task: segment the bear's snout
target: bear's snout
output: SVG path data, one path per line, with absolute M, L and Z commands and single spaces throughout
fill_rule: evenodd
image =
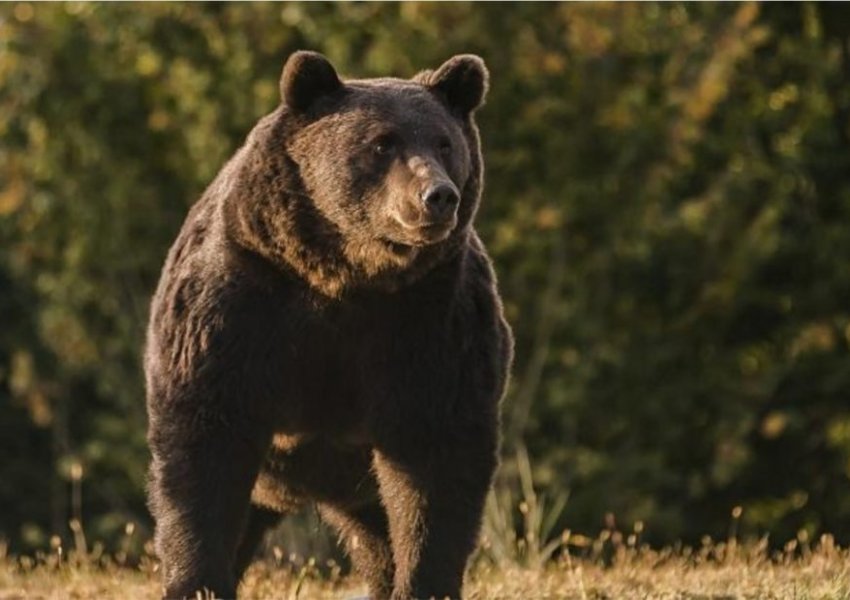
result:
M 436 183 L 438 184 L 428 186 L 422 193 L 422 202 L 424 206 L 428 223 L 440 223 L 451 220 L 457 208 L 458 202 L 461 199 L 456 187 L 449 183 Z
M 460 196 L 454 184 L 439 181 L 425 186 L 421 192 L 412 194 L 402 197 L 396 209 L 390 213 L 404 233 L 403 242 L 418 245 L 435 243 L 446 239 L 457 224 L 458 220 L 457 212 L 460 201 Z
M 458 210 L 460 203 L 460 194 L 456 185 L 444 175 L 440 173 L 427 173 L 425 176 L 409 182 L 408 192 L 394 195 L 390 204 L 389 215 L 401 229 L 397 236 L 397 242 L 415 245 L 425 245 L 439 242 L 447 238 L 458 224 Z
M 459 201 L 459 195 L 455 186 L 449 183 L 441 182 L 436 184 L 431 185 L 424 190 L 421 196 L 429 222 L 434 223 L 443 222 L 451 219 L 456 211 Z

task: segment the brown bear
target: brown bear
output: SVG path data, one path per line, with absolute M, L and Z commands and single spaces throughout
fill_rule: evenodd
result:
M 259 123 L 191 210 L 169 254 L 152 304 L 145 356 L 151 463 L 149 492 L 166 597 L 193 597 L 200 589 L 231 598 L 265 530 L 302 501 L 314 501 L 324 519 L 339 531 L 357 572 L 366 580 L 373 598 L 460 597 L 466 563 L 476 543 L 485 498 L 497 462 L 499 410 L 512 353 L 512 335 L 504 319 L 491 263 L 472 225 L 482 188 L 482 157 L 474 114 L 488 91 L 488 73 L 481 58 L 463 54 L 411 79 L 341 80 L 327 59 L 314 52 L 297 52 L 288 59 L 281 76 L 281 105 Z

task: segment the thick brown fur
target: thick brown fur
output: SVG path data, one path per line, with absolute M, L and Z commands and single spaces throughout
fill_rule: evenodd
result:
M 373 598 L 460 597 L 466 562 L 476 543 L 485 496 L 498 460 L 498 403 L 505 387 L 513 342 L 504 319 L 491 264 L 472 224 L 482 189 L 482 160 L 474 113 L 486 95 L 487 72 L 479 57 L 459 56 L 412 79 L 341 80 L 323 56 L 303 51 L 290 56 L 281 79 L 281 106 L 262 120 L 191 211 L 167 259 L 151 309 L 145 358 L 151 451 L 150 504 L 156 523 L 156 549 L 162 562 L 166 598 L 192 597 L 202 589 L 230 598 L 265 529 L 302 501 L 316 502 L 323 517 L 338 530 L 359 573 L 368 581 Z

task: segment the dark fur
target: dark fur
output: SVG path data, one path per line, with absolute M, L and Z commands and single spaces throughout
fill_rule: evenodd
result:
M 186 597 L 205 587 L 220 597 L 235 597 L 237 583 L 263 533 L 283 513 L 305 500 L 317 502 L 322 516 L 341 533 L 357 570 L 365 577 L 375 598 L 459 597 L 466 562 L 476 543 L 484 500 L 498 458 L 498 401 L 503 394 L 512 348 L 489 259 L 472 226 L 483 182 L 478 134 L 472 115 L 486 94 L 487 72 L 478 57 L 457 56 L 434 72 L 423 72 L 412 80 L 383 79 L 340 82 L 328 61 L 315 53 L 296 53 L 288 62 L 281 80 L 282 106 L 262 120 L 191 211 L 168 257 L 152 306 L 145 358 L 151 464 L 150 505 L 157 523 L 156 548 L 162 562 L 166 597 Z M 448 211 L 438 212 L 422 200 L 437 183 L 458 193 Z

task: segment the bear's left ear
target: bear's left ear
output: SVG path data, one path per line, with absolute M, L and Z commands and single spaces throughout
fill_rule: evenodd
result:
M 489 86 L 489 74 L 483 60 L 475 55 L 465 54 L 452 57 L 436 70 L 428 75 L 426 85 L 444 97 L 449 106 L 463 116 L 468 115 L 483 104 Z
M 309 51 L 297 51 L 289 57 L 284 67 L 280 82 L 281 99 L 291 108 L 296 111 L 303 111 L 307 109 L 320 97 L 333 93 L 341 89 L 343 85 L 331 63 L 320 53 Z

